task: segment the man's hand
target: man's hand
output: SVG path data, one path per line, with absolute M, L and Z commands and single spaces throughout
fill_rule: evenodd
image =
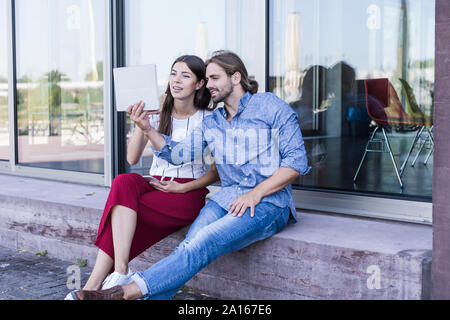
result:
M 236 199 L 231 203 L 231 208 L 228 214 L 232 214 L 234 217 L 239 216 L 237 217 L 241 217 L 250 206 L 250 213 L 251 217 L 254 217 L 255 206 L 260 203 L 260 202 L 262 198 L 257 191 L 253 190 L 249 192 L 244 194 Z
M 152 181 L 148 183 L 154 188 L 160 191 L 170 193 L 185 193 L 186 189 L 183 183 L 179 183 L 175 181 L 161 181 L 160 183 Z

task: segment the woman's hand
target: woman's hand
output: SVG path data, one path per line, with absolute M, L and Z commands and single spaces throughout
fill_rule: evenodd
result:
M 148 183 L 154 188 L 160 191 L 170 193 L 183 193 L 187 192 L 185 184 L 176 182 L 177 181 L 162 181 L 159 183 L 152 181 Z
M 152 128 L 150 124 L 149 117 L 147 117 L 151 114 L 159 114 L 159 111 L 145 111 L 143 110 L 145 105 L 145 103 L 141 101 L 138 103 L 130 106 L 126 109 L 126 113 L 130 116 L 130 118 L 143 132 L 147 132 L 148 131 Z

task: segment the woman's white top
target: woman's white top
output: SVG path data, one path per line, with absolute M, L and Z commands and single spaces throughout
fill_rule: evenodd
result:
M 204 175 L 209 169 L 204 160 L 201 164 L 197 160 L 195 164 L 192 162 L 180 165 L 173 165 L 163 159 L 153 156 L 153 161 L 150 170 L 150 175 L 155 176 L 182 178 L 192 178 L 197 179 Z M 171 139 L 177 142 L 182 140 L 186 137 L 190 135 L 194 128 L 202 125 L 203 118 L 211 114 L 211 111 L 203 110 L 199 110 L 189 118 L 180 120 L 172 118 L 172 132 Z M 160 117 L 159 115 L 149 115 L 150 123 L 153 128 L 158 129 L 159 125 Z

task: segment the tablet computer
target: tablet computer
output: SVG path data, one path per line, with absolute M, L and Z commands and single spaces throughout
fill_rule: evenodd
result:
M 150 181 L 152 180 L 158 183 L 161 183 L 160 180 L 159 180 L 154 177 L 150 175 L 144 175 L 143 177 L 146 181 Z
M 149 64 L 149 65 L 115 68 L 113 70 L 115 94 L 116 110 L 119 111 L 125 111 L 131 105 L 138 103 L 139 101 L 143 101 L 145 104 L 144 110 L 160 110 L 157 80 L 156 64 Z

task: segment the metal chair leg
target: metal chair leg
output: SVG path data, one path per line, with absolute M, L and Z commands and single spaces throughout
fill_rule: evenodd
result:
M 427 144 L 428 139 L 428 137 L 426 140 L 422 141 L 422 143 L 420 145 L 419 150 L 414 158 L 413 162 L 411 163 L 411 167 L 414 167 L 416 163 L 417 159 L 422 151 L 422 150 L 425 145 L 426 142 Z
M 433 125 L 429 131 L 427 128 L 428 137 L 422 142 L 418 151 L 411 165 L 413 168 L 415 164 L 426 143 L 427 143 L 430 138 L 432 146 L 431 149 L 426 158 L 424 162 L 424 165 L 426 165 L 430 157 L 434 150 L 434 140 L 432 136 L 433 132 L 433 127 L 434 127 Z
M 357 170 L 353 179 L 354 182 L 356 182 L 358 176 L 363 163 L 367 154 L 369 145 L 373 139 L 376 133 L 379 128 L 378 125 L 374 130 L 371 136 L 366 145 L 365 150 L 365 151 L 359 165 Z
M 426 129 L 427 133 L 428 133 L 428 137 L 422 142 L 418 152 L 415 157 L 414 161 L 413 161 L 411 166 L 414 167 L 415 164 L 418 158 L 418 157 L 422 151 L 424 146 L 428 141 L 430 138 L 432 146 L 431 149 L 426 158 L 424 162 L 424 165 L 426 165 L 428 161 L 429 158 L 434 150 L 434 145 L 433 130 L 434 126 L 432 126 L 431 129 Z
M 384 128 L 382 128 L 382 130 L 385 140 L 390 156 L 394 167 L 397 178 L 402 189 L 403 185 L 398 169 L 392 152 L 389 141 L 388 139 Z
M 429 135 L 429 137 L 431 140 L 433 146 L 434 148 L 434 139 L 432 131 L 429 130 L 431 129 L 426 129 Z
M 426 165 L 430 157 L 434 150 L 434 138 L 433 133 L 434 125 L 433 127 L 432 125 L 431 130 L 429 130 L 427 129 L 432 144 L 431 149 L 424 162 L 424 165 Z
M 415 167 L 414 166 L 420 154 L 423 149 L 423 148 L 427 142 L 429 138 L 428 136 L 427 139 L 423 140 L 423 141 L 420 146 L 418 151 L 411 165 L 411 167 Z
M 424 165 L 427 165 L 427 163 L 430 157 L 434 150 L 433 149 L 431 150 L 430 151 L 426 158 L 424 162 Z

